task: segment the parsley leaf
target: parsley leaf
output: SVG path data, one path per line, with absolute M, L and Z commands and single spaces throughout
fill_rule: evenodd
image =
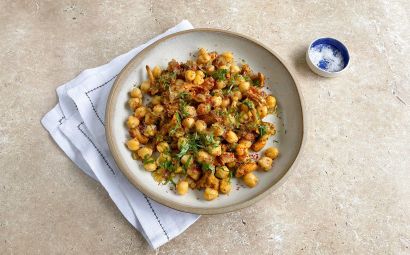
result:
M 264 136 L 267 132 L 267 127 L 263 125 L 259 126 L 259 132 L 260 136 Z
M 222 81 L 226 80 L 226 75 L 228 72 L 228 70 L 226 69 L 219 69 L 217 70 L 212 73 L 212 77 L 216 80 L 218 81 Z

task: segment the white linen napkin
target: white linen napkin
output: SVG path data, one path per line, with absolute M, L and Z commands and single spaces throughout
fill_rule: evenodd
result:
M 55 141 L 73 162 L 89 176 L 100 183 L 107 191 L 113 201 L 124 216 L 145 238 L 152 247 L 156 248 L 167 242 L 181 233 L 198 219 L 198 215 L 180 212 L 157 203 L 146 196 L 134 187 L 119 170 L 112 157 L 106 141 L 104 122 L 106 103 L 108 95 L 115 79 L 123 67 L 138 53 L 146 47 L 164 36 L 183 30 L 194 28 L 188 21 L 184 21 L 144 44 L 124 54 L 117 57 L 107 64 L 96 68 L 85 70 L 74 79 L 57 88 L 59 103 L 41 119 L 43 124 Z

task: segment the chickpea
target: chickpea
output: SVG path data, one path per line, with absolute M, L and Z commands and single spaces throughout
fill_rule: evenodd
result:
M 196 131 L 200 133 L 204 133 L 207 127 L 206 123 L 202 120 L 197 120 L 195 123 L 195 127 Z
M 201 170 L 197 168 L 188 168 L 187 173 L 187 175 L 191 177 L 192 179 L 196 181 L 199 180 L 199 179 L 201 175 Z
M 229 106 L 230 102 L 230 98 L 228 97 L 224 97 L 226 98 L 223 98 L 221 105 L 221 107 L 225 108 Z
M 159 66 L 155 66 L 152 71 L 152 73 L 155 78 L 159 78 L 159 75 L 160 77 L 162 71 L 161 70 Z
M 208 73 L 214 72 L 215 70 L 215 66 L 213 65 L 211 65 L 207 67 L 206 70 Z
M 157 144 L 156 148 L 158 152 L 163 153 L 165 153 L 169 151 L 170 149 L 169 144 L 166 142 L 159 142 L 161 143 Z
M 186 106 L 185 109 L 186 113 L 187 111 L 188 116 L 193 118 L 197 116 L 197 113 L 195 107 L 191 106 Z
M 219 195 L 217 190 L 210 188 L 206 187 L 208 188 L 205 188 L 204 195 L 204 199 L 208 201 L 214 200 L 214 199 L 218 197 L 218 195 Z
M 153 110 L 154 114 L 159 115 L 164 111 L 164 107 L 162 105 L 158 104 L 159 105 L 155 105 L 153 108 Z
M 179 166 L 178 166 L 175 171 L 175 173 L 178 173 L 176 174 L 181 173 L 183 172 L 183 167 Z
M 156 125 L 149 125 L 147 126 L 146 126 L 144 131 L 144 135 L 148 137 L 152 137 L 155 136 L 156 132 L 157 134 Z
M 218 137 L 223 135 L 225 131 L 223 126 L 217 123 L 213 123 L 215 124 L 212 124 L 212 129 L 214 136 Z
M 207 53 L 206 49 L 202 48 L 201 47 L 198 51 L 198 55 L 202 55 L 207 54 Z
M 209 54 L 207 53 L 203 54 L 202 54 L 198 56 L 197 61 L 200 64 L 205 64 L 211 60 L 211 58 Z
M 263 169 L 261 170 L 268 171 L 272 166 L 273 160 L 270 158 L 265 156 L 263 157 L 258 160 L 258 165 Z
M 133 111 L 138 107 L 141 105 L 141 99 L 139 98 L 130 98 L 128 101 L 129 108 Z
M 249 173 L 244 176 L 243 175 L 243 180 L 246 185 L 251 188 L 255 187 L 257 184 L 259 180 L 258 179 L 253 173 Z
M 151 101 L 152 105 L 155 105 L 153 106 L 158 105 L 161 103 L 161 98 L 162 100 L 161 96 L 154 96 Z
M 143 135 L 142 135 L 138 129 L 130 129 L 129 134 L 130 132 L 131 137 L 136 138 L 141 144 L 145 144 L 148 143 L 149 139 Z
M 184 84 L 184 80 L 180 79 L 176 79 L 175 84 L 178 86 L 182 86 Z
M 144 148 L 140 148 L 137 152 L 137 154 L 141 159 L 145 159 L 146 157 L 150 157 L 152 155 L 153 151 L 151 148 L 147 147 L 142 147 Z
M 248 140 L 244 139 L 240 139 L 239 142 L 239 144 L 242 144 L 245 148 L 249 149 L 252 145 L 252 142 Z
M 231 52 L 225 52 L 220 55 L 225 58 L 226 62 L 231 63 L 233 60 L 233 53 Z
M 212 145 L 208 146 L 208 152 L 213 156 L 220 156 L 222 153 L 222 149 L 221 145 L 213 146 L 215 145 Z
M 250 83 L 246 81 L 242 82 L 239 84 L 239 89 L 241 93 L 245 93 L 249 90 L 250 86 Z
M 196 76 L 193 82 L 195 85 L 200 85 L 204 83 L 204 78 L 200 77 L 201 76 Z
M 188 154 L 185 154 L 181 159 L 181 163 L 185 165 L 187 165 L 188 168 L 193 162 L 192 155 Z
M 229 172 L 230 172 L 228 168 L 225 166 L 221 166 L 223 167 L 217 167 L 215 172 L 215 176 L 221 179 L 224 179 L 229 177 Z
M 157 165 L 161 165 L 163 163 L 171 160 L 171 156 L 168 154 L 161 153 L 157 159 L 156 161 Z
M 176 186 L 176 190 L 179 195 L 185 195 L 188 191 L 188 185 L 189 187 L 188 181 L 179 181 Z
M 141 90 L 137 87 L 135 87 L 131 90 L 130 95 L 131 97 L 136 98 L 142 98 L 142 94 Z
M 222 98 L 219 96 L 212 96 L 211 101 L 214 107 L 218 107 L 221 106 L 222 102 Z
M 144 117 L 147 112 L 147 109 L 143 106 L 138 107 L 136 110 L 135 108 L 134 115 L 134 116 L 140 119 L 140 118 Z
M 198 151 L 198 152 L 196 156 L 196 160 L 200 163 L 210 163 L 212 160 L 212 156 L 208 153 L 202 150 Z
M 151 158 L 147 161 L 151 163 L 145 163 L 144 166 L 145 170 L 151 172 L 155 171 L 157 168 L 157 166 L 155 162 L 154 159 Z M 150 162 L 153 161 L 154 161 L 154 162 Z
M 132 129 L 133 128 L 137 128 L 140 123 L 139 119 L 138 118 L 133 116 L 129 116 L 127 122 L 127 124 L 128 128 Z
M 260 118 L 263 118 L 267 116 L 268 112 L 268 110 L 266 106 L 259 106 L 258 105 L 257 110 L 259 114 Z
M 225 88 L 227 84 L 226 83 L 225 81 L 217 81 L 216 83 L 216 87 L 217 89 L 221 89 Z
M 198 70 L 196 72 L 195 70 L 196 77 L 199 77 L 204 78 L 205 76 L 206 75 L 202 72 L 204 71 Z
M 266 99 L 266 104 L 268 108 L 275 108 L 277 103 L 276 100 L 277 99 L 273 96 L 267 96 Z
M 240 177 L 247 174 L 248 173 L 255 171 L 257 168 L 257 164 L 254 162 L 248 162 L 250 163 L 245 163 L 240 165 L 237 169 L 235 175 L 236 177 Z
M 223 181 L 222 179 L 219 186 L 219 190 L 222 194 L 226 194 L 230 193 L 232 186 L 231 188 L 231 184 L 227 179 L 223 179 Z
M 188 71 L 185 71 L 185 80 L 188 81 L 192 81 L 194 80 L 196 76 L 195 71 L 190 70 L 186 70 Z
M 211 109 L 209 108 L 211 108 L 210 105 L 204 104 L 206 103 L 202 103 L 198 105 L 197 110 L 198 115 L 204 115 L 209 113 Z
M 235 132 L 234 132 L 230 130 L 230 131 L 227 132 L 225 136 L 225 140 L 229 143 L 234 144 L 232 143 L 237 143 L 238 141 L 238 137 Z
M 272 160 L 277 158 L 279 154 L 279 152 L 278 148 L 274 147 L 271 147 L 267 149 L 264 154 L 266 155 L 264 156 L 266 156 L 272 159 Z
M 193 126 L 195 122 L 194 118 L 188 117 L 189 118 L 185 118 L 182 122 L 182 125 L 186 128 L 188 129 L 192 127 Z
M 127 141 L 127 146 L 129 150 L 133 151 L 137 151 L 139 149 L 140 145 L 139 141 L 136 139 L 134 138 Z
M 236 65 L 231 65 L 230 68 L 230 72 L 234 74 L 238 73 L 242 70 Z
M 239 143 L 235 149 L 237 155 L 240 156 L 247 155 L 248 153 L 248 149 L 245 144 Z
M 242 99 L 242 93 L 239 91 L 234 91 L 232 94 L 232 100 L 234 101 L 238 101 Z
M 266 144 L 267 142 L 267 138 L 269 137 L 265 137 L 265 136 L 260 138 L 252 145 L 252 149 L 256 152 L 260 151 Z
M 150 88 L 150 82 L 148 81 L 143 81 L 140 86 L 140 90 L 145 93 L 147 93 Z
M 144 119 L 144 124 L 146 125 L 150 125 L 154 123 L 155 123 L 156 119 L 156 115 L 155 117 L 152 113 L 149 112 L 145 114 Z
M 245 81 L 244 77 L 242 75 L 238 75 L 235 80 L 236 83 L 239 84 L 240 84 L 240 83 Z

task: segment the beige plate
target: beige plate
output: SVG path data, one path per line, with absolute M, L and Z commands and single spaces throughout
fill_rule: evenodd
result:
M 201 214 L 214 214 L 232 211 L 249 206 L 268 194 L 282 183 L 296 159 L 302 146 L 304 135 L 304 129 L 302 103 L 295 79 L 278 55 L 259 43 L 242 35 L 217 29 L 193 29 L 168 36 L 158 41 L 141 52 L 131 60 L 118 76 L 113 86 L 107 102 L 106 119 L 106 129 L 107 141 L 114 158 L 119 168 L 138 189 L 154 200 L 167 206 L 183 211 Z M 196 52 L 201 47 L 217 52 L 232 51 L 238 64 L 244 59 L 253 70 L 263 72 L 267 78 L 267 90 L 278 98 L 280 118 L 273 117 L 267 120 L 275 123 L 278 131 L 268 145 L 273 144 L 273 140 L 280 142 L 275 144 L 281 152 L 280 156 L 275 162 L 272 170 L 268 172 L 257 172 L 260 182 L 254 189 L 245 188 L 240 181 L 233 180 L 233 189 L 229 195 L 220 195 L 217 199 L 210 202 L 203 200 L 201 191 L 190 191 L 186 196 L 178 196 L 166 185 L 158 185 L 153 179 L 150 173 L 145 171 L 140 163 L 131 158 L 131 154 L 124 145 L 129 137 L 124 123 L 130 113 L 126 106 L 130 91 L 133 86 L 147 79 L 145 65 L 165 67 L 170 59 L 185 61 L 192 58 L 191 54 Z

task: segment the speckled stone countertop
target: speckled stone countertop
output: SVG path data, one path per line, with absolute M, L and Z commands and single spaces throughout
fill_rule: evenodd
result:
M 2 0 L 0 6 L 0 162 L 0 254 L 287 254 L 410 254 L 410 244 L 410 1 L 375 0 L 371 1 L 259 1 L 133 1 L 88 1 L 12 1 Z M 285 184 L 262 201 L 249 208 L 227 214 L 203 217 L 181 235 L 155 251 L 150 248 L 141 235 L 130 226 L 118 211 L 102 187 L 83 174 L 61 151 L 40 124 L 40 119 L 57 101 L 55 87 L 75 77 L 83 69 L 101 65 L 186 18 L 196 27 L 212 27 L 243 33 L 260 41 L 279 53 L 296 75 L 306 104 L 307 132 L 306 146 L 299 165 Z M 304 59 L 306 48 L 310 41 L 319 36 L 332 36 L 344 41 L 351 50 L 351 69 L 340 78 L 329 79 L 318 77 L 309 70 Z

